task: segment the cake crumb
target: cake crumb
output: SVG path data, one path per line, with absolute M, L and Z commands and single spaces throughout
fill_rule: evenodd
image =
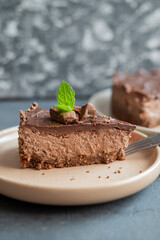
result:
M 122 167 L 119 167 L 119 169 L 122 169 Z
M 101 178 L 101 176 L 98 176 L 98 178 Z
M 110 166 L 107 167 L 110 168 Z
M 142 173 L 141 169 L 139 172 L 140 173 Z
M 74 178 L 69 179 L 72 181 L 76 179 Z
M 119 170 L 116 172 L 120 174 L 122 172 Z
M 118 173 L 116 172 L 115 170 L 114 174 Z
M 90 173 L 90 171 L 86 171 L 86 173 Z
M 45 173 L 42 173 L 42 175 L 45 175 Z
M 109 177 L 110 176 L 105 177 L 108 179 Z

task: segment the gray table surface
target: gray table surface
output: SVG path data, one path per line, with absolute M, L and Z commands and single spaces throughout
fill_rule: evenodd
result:
M 160 239 L 160 176 L 153 184 L 142 191 L 129 197 L 112 202 L 98 205 L 86 206 L 68 207 L 46 206 L 27 203 L 11 199 L 0 195 L 0 239 L 3 240 L 21 240 L 42 239 L 63 240 L 61 239 L 70 240 L 81 239 L 85 240 L 90 239 L 94 240 L 119 239 L 128 240 L 137 239 L 141 240 Z M 0 101 L 0 129 L 2 129 L 16 125 L 19 123 L 19 119 L 18 110 L 27 108 L 32 101 Z M 39 101 L 40 106 L 49 108 L 56 101 L 52 100 L 43 101 Z M 76 102 L 81 105 L 86 102 L 85 100 Z

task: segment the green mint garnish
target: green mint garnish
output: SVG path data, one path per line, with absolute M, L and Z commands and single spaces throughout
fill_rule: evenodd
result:
M 67 82 L 64 81 L 63 80 L 58 88 L 57 95 L 56 93 L 57 101 L 57 105 L 54 105 L 54 107 L 62 111 L 72 111 L 74 107 L 75 101 L 75 93 L 72 88 Z
M 72 111 L 74 109 L 70 107 L 71 106 L 61 105 L 54 105 L 54 107 L 62 111 Z

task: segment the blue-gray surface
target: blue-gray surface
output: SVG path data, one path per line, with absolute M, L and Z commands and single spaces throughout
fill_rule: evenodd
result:
M 104 88 L 110 84 L 111 76 L 116 71 L 134 71 L 140 68 L 159 68 L 160 50 L 160 29 L 159 25 L 160 19 L 160 1 L 158 0 L 95 0 L 31 0 L 0 0 L 0 97 L 32 97 L 36 96 L 43 97 L 53 97 L 55 91 L 61 80 L 67 80 L 75 89 L 78 96 L 88 96 L 94 92 Z
M 79 207 L 62 207 L 35 205 L 10 199 L 0 195 L 0 239 L 3 240 L 54 240 L 76 240 L 89 240 L 87 239 L 96 240 L 147 240 L 160 240 L 160 176 L 153 184 L 144 190 L 132 196 L 116 201 L 108 203 L 97 205 Z M 18 124 L 19 121 L 17 113 L 20 108 L 25 109 L 30 103 L 29 101 L 13 102 L 7 101 L 9 102 L 0 102 L 0 129 Z M 49 108 L 52 102 L 56 101 L 40 101 L 40 106 Z M 79 106 L 80 105 L 87 101 L 78 101 Z

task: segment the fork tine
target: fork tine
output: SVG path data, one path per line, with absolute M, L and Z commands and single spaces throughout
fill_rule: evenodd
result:
M 125 154 L 128 155 L 132 153 L 136 152 L 147 149 L 158 145 L 156 144 L 151 146 L 146 146 L 148 145 L 141 147 L 143 148 L 137 148 L 127 151 L 125 151 Z
M 150 146 L 152 144 L 150 143 L 144 143 L 140 145 L 134 145 L 130 147 L 127 148 L 126 151 L 131 151 L 133 149 L 140 149 L 144 147 L 145 146 Z
M 125 148 L 125 154 L 128 155 L 135 152 L 146 149 L 150 148 L 154 146 L 156 146 L 160 144 L 160 133 L 156 134 L 153 134 L 148 137 L 144 138 L 130 144 L 126 150 Z
M 137 147 L 140 147 L 144 145 L 145 144 L 149 144 L 151 142 L 149 141 L 144 141 L 140 143 L 135 143 L 134 145 L 134 143 L 129 145 L 128 148 L 129 149 Z
M 149 145 L 154 143 L 151 142 L 144 142 L 138 145 L 139 144 L 137 144 L 130 146 L 126 149 L 128 149 L 137 148 L 135 147 L 139 148 L 143 147 L 145 145 Z M 156 140 L 156 142 L 157 142 L 157 141 Z
M 130 144 L 129 143 L 129 147 L 136 146 L 136 145 L 140 146 L 142 144 L 143 146 L 144 143 L 157 142 L 160 138 L 160 132 L 159 134 L 155 134 L 151 135 L 150 136 L 139 140 Z
M 150 147 L 151 147 L 155 144 L 158 144 L 157 141 L 155 142 L 144 142 L 143 144 L 139 145 L 132 145 L 132 147 L 128 147 L 126 150 L 128 151 L 134 149 L 140 149 L 147 146 Z

